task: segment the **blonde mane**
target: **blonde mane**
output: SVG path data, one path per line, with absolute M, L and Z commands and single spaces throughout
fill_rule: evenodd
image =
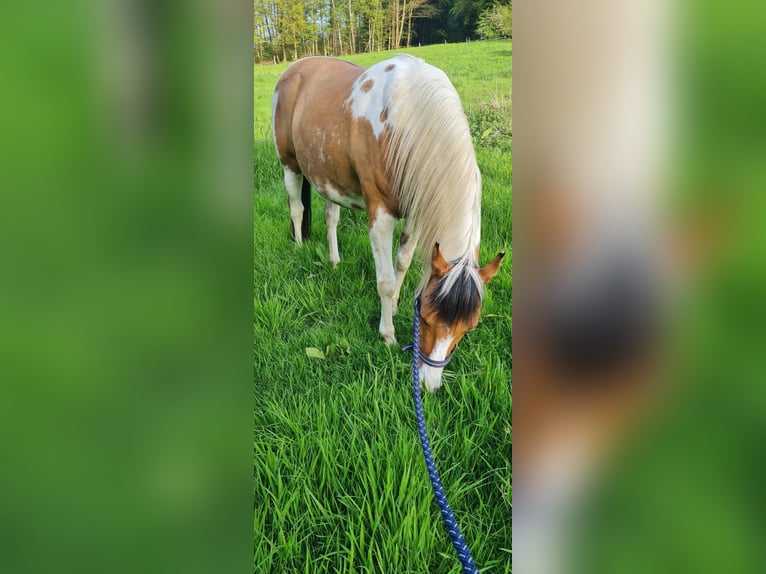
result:
M 387 163 L 393 187 L 398 193 L 401 216 L 408 220 L 408 226 L 417 241 L 423 268 L 420 290 L 431 275 L 430 259 L 435 244 L 439 243 L 441 252 L 447 260 L 457 264 L 444 279 L 447 289 L 460 274 L 468 273 L 482 292 L 482 283 L 476 271 L 480 231 L 481 176 L 477 165 L 468 124 L 458 95 L 444 72 L 408 55 L 409 72 L 394 79 L 389 101 L 390 134 Z

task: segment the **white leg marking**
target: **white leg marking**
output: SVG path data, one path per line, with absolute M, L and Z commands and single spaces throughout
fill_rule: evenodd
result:
M 387 344 L 396 344 L 393 320 L 393 305 L 392 300 L 395 287 L 395 278 L 392 259 L 393 230 L 397 220 L 381 208 L 378 208 L 372 225 L 369 232 L 373 255 L 375 263 L 378 293 L 381 299 L 381 315 L 379 329 L 380 334 Z
M 338 248 L 337 235 L 337 229 L 340 213 L 340 206 L 328 200 L 325 202 L 325 220 L 327 229 L 327 233 L 329 253 L 330 262 L 333 268 L 338 264 L 340 260 Z
M 402 235 L 406 234 L 407 240 L 403 246 L 401 243 L 401 235 L 396 260 L 396 281 L 393 299 L 393 315 L 396 315 L 398 311 L 398 304 L 402 283 L 411 263 L 412 258 L 417 244 L 417 240 L 410 232 L 408 223 L 406 221 L 402 231 Z
M 286 167 L 284 167 L 285 186 L 287 191 L 289 202 L 290 215 L 293 227 L 294 235 L 297 244 L 302 246 L 302 233 L 301 229 L 303 210 L 304 210 L 301 199 L 302 174 L 297 174 Z
M 427 390 L 433 393 L 442 385 L 441 379 L 443 368 L 432 367 L 422 363 L 420 370 L 421 379 L 424 383 Z M 438 339 L 431 352 L 429 358 L 433 360 L 445 360 L 447 352 L 454 337 L 448 336 L 443 338 Z

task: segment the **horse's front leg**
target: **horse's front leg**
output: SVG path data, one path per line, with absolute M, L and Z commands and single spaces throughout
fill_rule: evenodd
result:
M 373 256 L 376 270 L 377 288 L 381 301 L 381 313 L 379 329 L 380 335 L 388 345 L 396 343 L 393 321 L 393 300 L 396 280 L 393 267 L 392 256 L 393 232 L 397 219 L 391 215 L 380 206 L 373 213 L 368 210 L 369 222 L 369 232 Z
M 399 245 L 396 258 L 396 277 L 395 288 L 393 298 L 393 314 L 396 315 L 398 310 L 398 303 L 402 284 L 405 276 L 409 268 L 417 243 L 417 238 L 412 235 L 410 228 L 409 221 L 406 220 L 399 239 Z

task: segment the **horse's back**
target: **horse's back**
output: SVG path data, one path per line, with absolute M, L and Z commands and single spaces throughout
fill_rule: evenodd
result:
M 409 166 L 419 168 L 427 163 L 425 155 L 434 144 L 427 136 L 436 129 L 450 139 L 453 134 L 443 128 L 453 123 L 455 114 L 463 115 L 457 94 L 442 71 L 410 55 L 398 55 L 366 68 L 342 60 L 322 57 L 305 58 L 291 65 L 281 76 L 275 88 L 273 103 L 273 122 L 276 147 L 281 164 L 297 174 L 303 174 L 323 196 L 343 206 L 361 208 L 365 206 L 373 214 L 381 204 L 392 216 L 401 217 L 399 190 L 392 183 L 389 161 L 390 143 L 405 140 L 420 153 Z M 471 143 L 466 124 L 464 138 L 470 149 Z M 446 100 L 453 100 L 454 105 L 445 105 Z M 441 86 L 437 94 L 432 87 Z
M 290 65 L 282 74 L 277 84 L 277 88 L 283 83 L 296 76 L 302 76 L 309 80 L 312 80 L 323 77 L 327 78 L 332 82 L 347 74 L 355 79 L 359 75 L 365 70 L 365 68 L 347 61 L 331 57 L 315 56 L 311 56 L 299 60 Z
M 277 140 L 277 149 L 281 156 L 283 152 L 293 151 L 292 132 L 306 120 L 310 121 L 314 118 L 338 117 L 343 105 L 343 94 L 349 91 L 357 77 L 363 72 L 364 68 L 342 60 L 326 57 L 308 57 L 293 63 L 280 77 L 275 87 L 273 98 L 273 126 Z
M 284 102 L 286 109 L 294 109 L 300 105 L 309 105 L 313 108 L 336 100 L 343 92 L 348 92 L 358 76 L 364 72 L 365 68 L 342 60 L 326 57 L 309 57 L 298 61 L 291 65 L 280 77 L 275 88 L 275 97 L 280 101 Z

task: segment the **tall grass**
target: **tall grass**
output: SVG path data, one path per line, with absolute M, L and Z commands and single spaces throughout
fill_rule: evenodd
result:
M 335 270 L 329 266 L 321 197 L 315 195 L 311 238 L 298 249 L 290 238 L 286 196 L 270 133 L 270 93 L 285 65 L 255 67 L 254 218 L 254 384 L 255 406 L 254 453 L 254 572 L 322 573 L 327 572 L 444 573 L 461 572 L 433 499 L 414 424 L 409 365 L 410 356 L 383 344 L 378 335 L 379 304 L 365 213 L 342 209 L 338 232 L 341 262 Z M 485 145 L 476 137 L 476 152 L 484 180 L 481 262 L 505 249 L 508 254 L 502 270 L 489 286 L 480 326 L 464 338 L 445 374 L 445 385 L 438 393 L 424 397 L 426 418 L 435 456 L 450 501 L 482 572 L 511 572 L 511 412 L 511 169 L 510 140 L 499 146 Z M 459 91 L 470 116 L 472 107 L 484 104 L 499 89 L 510 94 L 511 43 L 503 41 L 418 48 L 408 51 L 445 70 Z M 399 342 L 409 342 L 412 317 L 411 300 L 418 274 L 413 268 L 403 287 L 399 314 L 394 320 Z M 385 58 L 387 53 L 348 58 L 367 65 Z M 325 359 L 309 358 L 306 347 L 321 349 Z

